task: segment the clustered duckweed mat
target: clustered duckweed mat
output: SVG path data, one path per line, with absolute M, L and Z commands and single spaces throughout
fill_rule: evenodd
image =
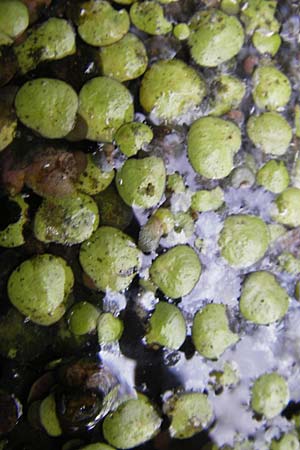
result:
M 148 450 L 300 450 L 300 419 L 300 27 L 299 0 L 84 0 L 0 0 L 0 438 L 0 450 L 109 450 L 134 448 Z

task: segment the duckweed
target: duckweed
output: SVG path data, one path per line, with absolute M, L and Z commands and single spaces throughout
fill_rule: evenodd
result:
M 56 403 L 54 394 L 50 394 L 49 396 L 44 399 L 41 403 L 40 408 L 40 420 L 41 424 L 47 433 L 49 435 L 53 437 L 57 437 L 61 435 L 62 431 L 56 411 Z
M 31 32 L 23 43 L 15 47 L 15 53 L 17 58 L 19 71 L 23 74 L 35 68 L 41 61 L 58 60 L 75 53 L 76 52 L 75 33 L 71 25 L 65 19 L 51 18 L 45 22 L 39 27 Z
M 9 200 L 14 206 L 17 210 L 20 210 L 19 217 L 17 221 L 10 224 L 4 229 L 0 231 L 0 246 L 9 248 L 14 247 L 18 247 L 24 244 L 25 240 L 23 234 L 23 230 L 24 226 L 27 221 L 28 204 L 25 201 L 21 194 L 16 196 L 9 199 Z
M 82 0 L 74 2 L 59 0 L 0 0 L 0 167 L 1 222 L 0 227 L 1 307 L 0 328 L 1 380 L 9 394 L 0 394 L 0 448 L 48 448 L 101 450 L 145 446 L 149 448 L 180 447 L 207 450 L 273 450 L 300 446 L 295 434 L 299 431 L 297 387 L 298 323 L 300 291 L 299 273 L 299 213 L 300 163 L 298 148 L 300 132 L 299 85 L 299 6 L 295 0 L 145 0 Z M 255 408 L 256 377 L 277 370 L 291 390 L 289 407 L 276 383 L 260 397 L 263 409 Z M 52 84 L 45 95 L 40 86 L 29 91 L 20 111 L 18 97 L 31 81 L 38 85 L 43 76 Z M 29 401 L 18 424 L 17 398 Z M 35 235 L 35 225 L 43 210 L 42 224 Z
M 295 292 L 294 294 L 297 301 L 300 301 L 300 281 L 297 281 L 295 288 Z
M 96 77 L 86 83 L 82 88 L 79 94 L 79 106 L 78 113 L 85 121 L 87 125 L 87 139 L 98 141 L 112 142 L 114 134 L 120 126 L 127 122 L 132 122 L 134 113 L 132 96 L 129 91 L 122 84 L 117 81 L 107 77 Z
M 290 181 L 288 169 L 283 161 L 269 160 L 257 173 L 256 180 L 258 184 L 264 187 L 268 190 L 276 194 L 280 193 L 285 190 L 288 186 Z
M 242 81 L 235 77 L 228 75 L 222 75 L 214 81 L 214 88 L 211 103 L 211 107 L 210 114 L 215 116 L 219 116 L 224 114 L 233 109 L 237 108 L 240 104 L 245 94 L 246 90 L 245 85 Z
M 268 419 L 270 419 L 278 415 L 285 408 L 289 401 L 289 389 L 286 380 L 282 376 L 275 372 L 262 375 L 256 380 L 252 388 L 252 395 L 251 404 L 252 408 L 255 412 L 264 416 Z
M 132 209 L 127 205 L 126 205 L 122 199 L 118 194 L 114 186 L 110 185 L 107 189 L 96 196 L 95 199 L 97 203 L 100 214 L 100 221 L 101 225 L 113 226 L 122 230 L 128 227 L 132 221 L 133 215 Z
M 142 159 L 128 159 L 117 173 L 116 178 L 116 187 L 121 197 L 127 205 L 142 208 L 150 208 L 156 206 L 162 198 L 164 192 L 166 179 L 165 167 L 162 159 L 154 156 L 150 156 Z
M 286 230 L 284 226 L 280 224 L 273 223 L 268 225 L 269 232 L 270 236 L 270 243 L 272 243 L 282 236 L 286 233 Z
M 12 39 L 16 38 L 26 30 L 29 24 L 29 14 L 28 10 L 26 6 L 22 1 L 18 0 L 0 0 L 0 32 Z
M 192 197 L 191 208 L 196 211 L 202 212 L 207 211 L 211 211 L 216 210 L 220 208 L 224 202 L 224 192 L 220 187 L 216 187 L 216 188 L 210 191 L 206 190 L 200 190 L 194 193 Z
M 234 215 L 226 218 L 219 239 L 219 243 L 221 254 L 231 266 L 239 268 L 246 268 L 258 262 L 264 255 L 268 249 L 269 241 L 269 234 L 267 225 L 258 217 L 247 215 Z
M 273 56 L 277 53 L 281 45 L 281 38 L 279 34 L 277 33 L 270 34 L 269 30 L 266 32 L 258 30 L 253 34 L 252 40 L 253 44 L 258 51 L 263 54 L 267 53 Z
M 286 433 L 278 440 L 273 439 L 271 445 L 270 450 L 298 450 L 300 449 L 300 445 L 298 437 L 295 433 Z
M 34 223 L 34 233 L 38 240 L 45 242 L 54 242 L 66 245 L 71 245 L 78 244 L 88 239 L 97 228 L 99 223 L 99 217 L 97 205 L 92 198 L 84 194 L 78 194 L 64 198 L 52 198 L 44 199 L 35 216 Z
M 267 325 L 281 319 L 287 312 L 289 305 L 289 297 L 286 291 L 280 285 L 273 274 L 263 271 L 251 273 L 247 278 L 245 282 L 244 282 L 239 305 L 241 314 L 246 319 L 260 325 Z
M 178 172 L 174 172 L 176 173 L 170 174 L 167 177 L 167 190 L 172 193 L 178 194 L 179 193 L 183 193 L 185 190 L 185 186 L 183 178 Z
M 159 3 L 163 4 L 167 4 L 179 1 L 177 0 L 159 0 Z
M 190 34 L 190 30 L 188 25 L 184 23 L 180 23 L 176 25 L 175 24 L 173 31 L 174 36 L 179 40 L 182 41 L 187 40 Z
M 188 294 L 195 286 L 201 274 L 201 263 L 196 253 L 192 248 L 185 245 L 181 245 L 173 247 L 157 257 L 150 268 L 150 275 L 152 280 L 157 286 L 167 297 L 174 298 L 178 298 Z
M 237 15 L 240 9 L 241 0 L 221 0 L 221 4 L 220 6 L 223 11 L 227 14 L 230 14 Z
M 146 49 L 143 43 L 135 34 L 127 33 L 121 40 L 111 45 L 102 48 L 99 55 L 101 68 L 102 68 L 103 75 L 110 77 L 122 82 L 134 79 L 139 77 L 146 71 L 148 63 L 148 58 Z
M 90 239 L 84 242 L 81 247 L 79 259 L 84 271 L 93 281 L 98 289 L 104 291 L 108 289 L 115 291 L 120 291 L 126 289 L 130 284 L 135 275 L 137 274 L 141 266 L 141 253 L 136 247 L 132 238 L 127 235 L 116 228 L 106 226 L 102 226 L 92 235 Z
M 246 2 L 245 1 L 242 9 L 241 18 L 242 21 L 245 25 L 246 33 L 252 35 L 255 30 L 268 30 L 273 33 L 279 31 L 280 25 L 276 19 L 275 16 L 277 0 L 250 0 Z
M 199 105 L 204 97 L 206 91 L 204 82 L 193 68 L 189 66 L 182 61 L 177 59 L 169 61 L 160 61 L 154 64 L 145 74 L 142 80 L 140 91 L 140 102 L 145 111 L 152 114 L 162 121 L 171 122 L 178 118 L 189 110 Z
M 215 67 L 237 55 L 243 45 L 244 39 L 244 35 L 243 28 L 236 17 L 227 15 L 221 11 L 214 9 L 198 12 L 192 17 L 190 24 L 190 36 L 188 41 L 190 48 L 191 55 L 197 64 L 206 67 Z
M 285 154 L 292 139 L 292 129 L 286 119 L 276 112 L 268 112 L 257 116 L 251 116 L 247 124 L 247 133 L 254 144 L 267 154 L 271 154 L 279 156 Z
M 153 137 L 153 133 L 150 127 L 143 123 L 135 122 L 125 124 L 118 129 L 115 135 L 115 140 L 118 146 L 122 152 L 128 157 L 134 156 L 137 152 L 152 141 Z
M 11 108 L 3 102 L 0 101 L 0 152 L 5 149 L 8 145 L 12 143 L 16 135 L 17 125 L 17 120 Z
M 98 341 L 100 345 L 106 344 L 117 341 L 121 338 L 124 328 L 123 322 L 120 318 L 116 317 L 111 313 L 104 313 L 99 316 L 97 327 L 98 337 Z
M 147 441 L 156 435 L 160 429 L 161 419 L 148 399 L 144 395 L 139 395 L 137 399 L 130 399 L 121 404 L 114 412 L 109 414 L 105 419 L 103 425 L 103 431 L 105 439 L 112 445 L 118 448 L 127 449 L 137 446 Z
M 194 221 L 190 213 L 188 212 L 179 212 L 175 214 L 174 215 L 174 233 L 177 233 L 182 235 L 185 237 L 185 241 L 183 242 L 187 242 L 188 238 L 192 237 L 193 234 L 195 230 L 195 226 Z
M 234 166 L 233 161 L 234 154 L 239 150 L 241 143 L 241 134 L 239 128 L 231 122 L 223 119 L 210 117 L 206 117 L 196 120 L 192 125 L 188 134 L 188 156 L 192 166 L 196 172 L 207 178 L 216 179 L 220 179 L 229 175 Z
M 149 328 L 146 334 L 146 340 L 148 344 L 155 344 L 176 350 L 181 347 L 186 337 L 186 327 L 185 320 L 180 310 L 174 305 L 164 302 L 159 302 L 156 306 L 154 312 L 149 321 Z
M 129 5 L 135 2 L 136 1 L 138 0 L 113 0 L 115 3 L 123 5 Z
M 254 101 L 257 107 L 263 110 L 268 110 L 273 111 L 278 110 L 286 106 L 290 99 L 291 93 L 291 87 L 289 79 L 280 71 L 276 67 L 270 66 L 258 67 L 254 73 L 252 81 L 253 83 L 253 95 Z
M 9 45 L 13 44 L 13 39 L 11 38 L 6 34 L 1 31 L 0 32 L 0 46 L 11 46 Z
M 293 227 L 300 226 L 300 211 L 299 207 L 300 197 L 300 189 L 291 187 L 283 191 L 276 199 L 274 204 L 273 219 L 279 223 Z
M 78 99 L 75 91 L 66 83 L 57 79 L 43 78 L 39 78 L 34 80 L 26 82 L 19 90 L 16 96 L 15 103 L 16 113 L 21 122 L 44 137 L 53 139 L 65 137 L 74 127 L 76 114 L 78 106 Z
M 114 448 L 106 444 L 102 443 L 94 443 L 80 448 L 80 450 L 115 450 Z
M 78 190 L 86 194 L 95 195 L 105 190 L 111 183 L 114 178 L 115 173 L 114 170 L 106 171 L 103 170 L 96 164 L 92 155 L 87 155 L 87 164 L 85 170 L 83 171 L 78 179 L 76 186 Z
M 72 289 L 74 280 L 72 271 L 62 258 L 48 254 L 42 254 L 25 261 L 13 271 L 8 281 L 8 295 L 11 302 L 21 313 L 35 323 L 42 325 L 50 325 L 58 321 L 64 315 L 66 307 L 66 301 Z
M 139 235 L 139 239 L 138 243 L 139 247 L 142 251 L 147 253 L 155 250 L 158 246 L 160 240 L 163 235 L 166 235 L 172 231 L 175 225 L 174 216 L 170 210 L 166 208 L 158 208 L 143 227 L 141 227 Z
M 88 44 L 95 46 L 104 46 L 112 44 L 118 41 L 128 32 L 130 24 L 128 13 L 125 9 L 118 10 L 114 9 L 108 1 L 102 0 L 94 0 L 85 2 L 80 5 L 80 12 L 78 20 L 78 32 L 81 38 Z
M 80 302 L 72 306 L 68 314 L 69 327 L 73 334 L 80 336 L 90 333 L 96 330 L 97 324 L 98 319 L 100 315 L 100 310 L 92 304 L 88 302 Z
M 300 137 L 300 105 L 298 104 L 296 105 L 295 106 L 294 116 L 295 128 L 295 133 L 297 137 Z
M 170 431 L 171 436 L 180 439 L 186 439 L 193 436 L 206 428 L 213 418 L 213 409 L 206 395 L 196 392 L 189 392 L 183 394 L 175 395 L 166 402 L 163 407 L 165 412 L 171 420 Z
M 0 323 L 0 353 L 3 357 L 11 360 L 15 360 L 22 363 L 28 361 L 33 361 L 37 356 L 41 355 L 45 351 L 52 339 L 52 333 L 49 334 L 47 328 L 39 326 L 29 321 L 25 321 L 23 315 L 13 307 L 11 307 L 6 314 L 1 316 Z
M 292 172 L 292 183 L 293 187 L 300 188 L 300 158 L 298 157 L 295 162 L 294 165 Z
M 249 166 L 245 165 L 243 165 L 236 168 L 231 172 L 230 176 L 231 184 L 235 189 L 244 188 L 248 188 L 254 185 L 255 181 L 255 175 Z
M 164 11 L 161 5 L 155 1 L 147 1 L 133 3 L 130 10 L 130 17 L 133 24 L 140 30 L 151 35 L 162 35 L 168 33 L 172 30 L 172 25 L 164 16 Z
M 219 304 L 207 304 L 202 310 L 198 311 L 193 320 L 192 335 L 192 339 L 197 351 L 206 358 L 211 359 L 217 359 L 223 354 L 226 349 L 237 342 L 239 338 L 238 335 L 232 332 L 229 327 L 229 322 L 226 313 L 226 306 Z
M 300 260 L 294 257 L 291 253 L 287 252 L 283 252 L 278 258 L 278 261 L 280 269 L 290 274 L 296 276 L 294 275 L 300 274 Z
M 220 375 L 219 380 L 220 384 L 224 387 L 236 386 L 240 380 L 241 379 L 237 364 L 235 363 L 226 362 L 223 367 L 223 371 Z

